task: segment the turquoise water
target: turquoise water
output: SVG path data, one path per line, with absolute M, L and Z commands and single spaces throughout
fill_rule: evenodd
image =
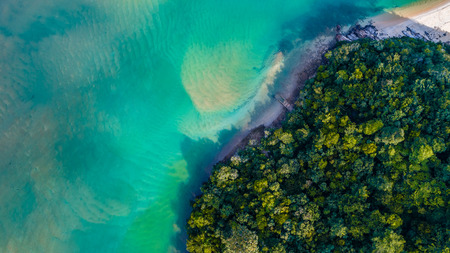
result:
M 285 54 L 338 23 L 348 23 L 386 8 L 412 1 L 360 1 L 332 0 L 320 1 L 268 0 L 262 1 L 240 0 L 183 0 L 119 0 L 115 1 L 93 0 L 5 0 L 0 3 L 0 159 L 0 252 L 153 252 L 184 251 L 183 226 L 189 211 L 189 201 L 207 175 L 205 168 L 211 163 L 221 147 L 235 132 L 244 127 L 257 112 L 256 108 L 270 100 L 274 77 L 282 74 L 283 58 L 279 51 Z

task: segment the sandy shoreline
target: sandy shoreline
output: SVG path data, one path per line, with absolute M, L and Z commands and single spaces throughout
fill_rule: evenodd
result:
M 422 34 L 431 41 L 438 42 L 450 42 L 450 0 L 434 0 L 413 4 L 409 6 L 388 10 L 384 13 L 361 21 L 361 25 L 371 23 L 378 29 L 380 39 L 405 36 L 404 31 L 409 27 L 418 33 Z M 305 44 L 304 46 L 298 49 L 301 52 L 292 52 L 297 58 L 289 60 L 296 60 L 289 75 L 281 80 L 283 88 L 278 93 L 285 97 L 289 102 L 294 103 L 299 93 L 307 80 L 314 76 L 316 69 L 321 64 L 323 54 L 328 50 L 333 47 L 335 43 L 334 35 L 325 35 Z M 239 150 L 245 147 L 251 139 L 258 140 L 264 135 L 264 129 L 277 127 L 285 116 L 286 110 L 277 101 L 273 101 L 266 109 L 251 122 L 248 127 L 244 129 L 231 140 L 227 144 L 216 157 L 214 164 L 223 160 L 229 158 Z
M 404 36 L 403 30 L 404 32 L 408 27 L 421 34 L 428 39 L 435 42 L 450 42 L 450 0 L 445 1 L 433 1 L 429 4 L 415 5 L 401 8 L 397 8 L 370 19 L 378 30 L 380 34 L 380 38 L 397 37 Z
M 436 10 L 437 10 L 446 5 L 448 5 L 449 1 L 447 0 L 425 0 L 425 1 L 414 3 L 404 7 L 395 8 L 391 10 L 388 11 L 388 13 L 391 13 L 404 18 L 413 18 L 419 16 L 423 14 L 427 14 L 427 15 Z
M 318 67 L 322 62 L 322 56 L 336 43 L 334 36 L 321 36 L 310 42 L 306 43 L 286 56 L 286 60 L 291 67 L 288 75 L 277 80 L 282 83 L 282 89 L 276 92 L 286 99 L 289 103 L 294 104 L 300 91 L 304 86 L 305 82 L 314 76 Z M 234 155 L 237 151 L 247 146 L 250 140 L 256 140 L 256 144 L 264 134 L 264 130 L 270 128 L 279 127 L 287 112 L 287 111 L 278 101 L 273 98 L 269 105 L 266 105 L 262 113 L 253 118 L 250 124 L 242 130 L 227 143 L 216 157 L 210 167 L 216 163 L 227 159 Z M 206 169 L 210 170 L 211 168 Z

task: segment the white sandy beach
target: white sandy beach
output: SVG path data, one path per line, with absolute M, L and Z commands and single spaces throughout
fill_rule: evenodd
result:
M 393 9 L 384 14 L 374 17 L 372 20 L 379 31 L 381 38 L 396 37 L 404 36 L 403 32 L 409 27 L 418 33 L 435 42 L 450 42 L 450 0 L 440 1 L 428 1 L 405 7 Z

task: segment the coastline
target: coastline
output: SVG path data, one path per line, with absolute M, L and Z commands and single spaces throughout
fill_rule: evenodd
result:
M 361 25 L 371 24 L 377 29 L 378 35 L 377 39 L 382 39 L 394 37 L 410 36 L 406 33 L 410 28 L 414 32 L 423 35 L 424 39 L 436 42 L 450 43 L 450 0 L 437 0 L 435 1 L 420 2 L 407 6 L 388 10 L 384 13 L 369 17 L 359 22 Z M 288 102 L 292 104 L 296 102 L 300 91 L 304 86 L 305 82 L 314 76 L 317 69 L 322 62 L 324 53 L 333 48 L 336 43 L 334 32 L 333 35 L 327 34 L 319 37 L 312 41 L 308 42 L 291 54 L 290 60 L 294 60 L 290 73 L 280 81 L 283 87 L 276 93 L 283 96 Z M 246 147 L 251 140 L 255 145 L 264 135 L 264 130 L 279 127 L 287 112 L 287 110 L 279 103 L 274 98 L 268 107 L 254 119 L 252 119 L 251 123 L 232 138 L 221 150 L 214 161 L 206 170 L 210 171 L 213 165 L 222 161 L 230 158 L 240 150 Z M 343 32 L 345 33 L 350 31 L 352 27 L 346 27 Z
M 450 1 L 446 0 L 447 1 L 434 1 L 428 5 L 427 4 L 419 5 L 415 5 L 394 9 L 383 14 L 374 17 L 370 20 L 379 31 L 381 39 L 392 37 L 398 37 L 405 36 L 405 31 L 409 28 L 424 36 L 428 40 L 435 42 L 450 42 Z
M 316 70 L 322 62 L 324 54 L 335 45 L 334 33 L 331 35 L 321 36 L 312 41 L 306 43 L 286 56 L 286 61 L 289 61 L 292 67 L 287 75 L 282 78 L 278 78 L 278 82 L 282 83 L 282 88 L 276 92 L 286 99 L 288 103 L 293 104 L 296 102 L 300 91 L 303 88 L 306 81 L 314 77 Z M 281 105 L 274 97 L 271 102 L 266 105 L 263 111 L 252 120 L 248 126 L 233 137 L 221 150 L 207 170 L 210 171 L 213 165 L 217 163 L 230 158 L 240 150 L 246 147 L 251 140 L 256 145 L 263 136 L 265 129 L 275 128 L 280 126 L 288 110 Z
M 404 18 L 413 18 L 439 9 L 448 4 L 450 2 L 447 0 L 422 0 L 422 2 L 413 3 L 409 5 L 402 7 L 395 8 L 389 11 L 388 12 Z

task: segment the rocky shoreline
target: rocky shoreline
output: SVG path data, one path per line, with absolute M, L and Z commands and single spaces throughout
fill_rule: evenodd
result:
M 361 39 L 367 38 L 375 40 L 379 40 L 384 39 L 390 37 L 396 37 L 394 36 L 382 36 L 386 34 L 380 33 L 379 32 L 376 26 L 371 23 L 367 25 L 363 26 L 358 24 L 353 27 L 348 31 L 344 33 L 341 33 L 341 28 L 339 25 L 335 28 L 337 33 L 335 37 L 336 41 L 340 42 L 341 41 L 346 41 L 350 42 L 355 41 Z M 406 29 L 401 31 L 404 36 L 425 41 L 440 42 L 439 38 L 447 36 L 447 32 L 442 32 L 442 34 L 432 34 L 427 31 L 423 31 L 423 34 L 408 26 L 406 26 Z M 450 44 L 449 42 L 442 42 L 445 43 Z
M 361 25 L 357 24 L 357 25 L 351 28 L 348 32 L 342 33 L 341 34 L 342 29 L 338 24 L 336 27 L 336 34 L 335 38 L 337 42 L 344 41 L 350 42 L 361 39 L 366 38 L 375 39 L 373 40 L 379 39 L 378 35 L 378 31 L 376 27 L 374 25 L 370 24 L 363 27 Z

